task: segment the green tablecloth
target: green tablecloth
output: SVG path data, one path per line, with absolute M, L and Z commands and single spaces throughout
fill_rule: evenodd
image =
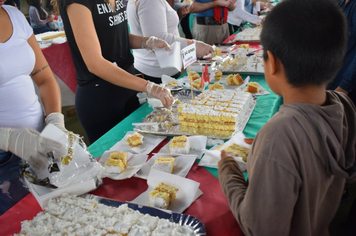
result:
M 244 130 L 244 133 L 247 138 L 253 138 L 264 124 L 277 112 L 282 101 L 279 96 L 275 95 L 269 88 L 264 78 L 264 76 L 260 75 L 250 75 L 250 81 L 254 82 L 258 82 L 261 86 L 268 90 L 271 94 L 267 95 L 257 96 L 258 99 L 254 110 Z M 148 106 L 146 102 L 139 108 L 114 127 L 99 139 L 91 145 L 89 146 L 89 150 L 92 155 L 96 158 L 101 156 L 103 152 L 110 149 L 110 148 L 124 137 L 127 131 L 132 131 L 133 129 L 132 123 L 137 123 L 142 121 L 146 116 L 148 114 L 154 110 Z M 217 169 L 211 168 L 205 168 L 216 177 L 217 177 Z M 243 79 L 245 79 L 247 75 L 242 75 Z

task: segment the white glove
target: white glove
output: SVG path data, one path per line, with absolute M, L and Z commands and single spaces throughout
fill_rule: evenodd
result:
M 54 125 L 60 129 L 64 132 L 66 133 L 69 131 L 65 128 L 64 123 L 64 115 L 62 113 L 54 112 L 52 113 L 50 113 L 45 119 L 45 121 L 46 125 L 50 124 L 50 123 Z
M 39 132 L 33 129 L 27 128 L 0 128 L 0 149 L 5 151 L 9 151 L 14 154 L 29 162 L 31 166 L 37 169 L 42 169 L 48 165 L 46 154 L 51 151 L 60 151 L 63 147 L 61 143 L 45 138 L 41 137 Z
M 212 52 L 214 51 L 213 47 L 201 41 L 198 41 L 194 40 L 196 44 L 196 53 L 198 58 L 202 58 L 203 56 L 207 55 Z
M 145 49 L 151 50 L 154 49 L 160 48 L 164 48 L 168 51 L 171 51 L 171 48 L 169 44 L 165 41 L 154 36 L 152 36 L 145 42 L 146 46 L 143 45 Z
M 147 88 L 147 92 L 148 94 L 161 100 L 162 104 L 166 107 L 171 107 L 171 104 L 172 106 L 174 100 L 172 95 L 169 89 L 165 88 L 164 86 L 158 85 L 152 82 L 148 81 Z

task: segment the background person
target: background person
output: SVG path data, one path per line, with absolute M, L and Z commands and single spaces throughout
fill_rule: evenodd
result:
M 339 72 L 334 79 L 328 86 L 328 89 L 334 89 L 337 91 L 343 92 L 348 95 L 356 105 L 356 0 L 336 0 L 343 11 L 346 17 L 348 25 L 348 43 L 346 53 L 343 64 Z
M 29 8 L 29 12 L 30 24 L 35 34 L 38 34 L 51 31 L 59 31 L 55 28 L 51 28 L 48 24 L 54 21 L 54 18 L 46 12 L 42 6 L 42 0 L 27 0 L 30 6 Z
M 180 42 L 181 48 L 194 43 L 192 39 L 180 38 L 178 28 L 179 21 L 177 13 L 169 4 L 166 0 L 135 0 L 128 3 L 127 8 L 128 20 L 130 27 L 131 33 L 142 36 L 155 36 L 164 40 L 170 45 L 176 42 Z M 144 75 L 144 78 L 159 84 L 161 83 L 161 75 L 167 75 L 176 78 L 180 77 L 180 72 L 173 68 L 160 68 L 158 60 L 154 52 L 142 49 L 140 50 L 133 50 L 134 59 L 134 66 L 137 71 L 136 72 Z M 196 41 L 197 57 L 203 57 L 214 50 L 211 46 L 199 41 Z M 156 13 L 160 11 L 160 15 Z
M 266 17 L 261 34 L 261 43 L 264 49 L 264 64 L 266 81 L 273 92 L 283 97 L 284 103 L 279 110 L 259 131 L 253 143 L 247 159 L 247 171 L 249 180 L 248 184 L 234 158 L 222 152 L 218 170 L 220 183 L 234 215 L 245 235 L 329 235 L 328 227 L 338 209 L 346 180 L 356 181 L 356 123 L 356 107 L 345 94 L 326 90 L 327 84 L 334 78 L 342 64 L 347 42 L 346 21 L 342 12 L 332 0 L 325 0 L 321 6 L 319 0 L 289 0 L 278 3 Z
M 61 144 L 38 136 L 45 124 L 51 123 L 66 132 L 64 125 L 64 118 L 61 112 L 61 103 L 60 90 L 56 80 L 37 42 L 32 30 L 25 17 L 18 9 L 12 6 L 4 5 L 0 0 L 0 20 L 1 24 L 0 37 L 0 56 L 1 60 L 0 73 L 0 189 L 2 190 L 0 194 L 0 215 L 5 212 L 25 196 L 29 193 L 22 183 L 19 179 L 19 163 L 21 158 L 29 162 L 33 168 L 42 168 L 47 163 L 46 152 L 60 150 Z M 35 88 L 33 82 L 38 86 L 40 96 L 47 116 L 45 120 L 41 105 L 35 92 Z
M 248 22 L 249 22 L 255 25 L 259 25 L 262 21 L 263 17 L 251 14 L 245 10 L 245 0 L 237 0 L 235 9 L 233 11 L 229 11 L 227 21 L 230 25 L 230 34 L 232 34 L 236 32 L 240 27 L 243 21 Z
M 146 92 L 161 100 L 164 106 L 169 107 L 173 103 L 173 98 L 169 90 L 143 79 L 134 76 L 133 57 L 129 49 L 144 49 L 165 48 L 169 51 L 169 45 L 163 40 L 153 37 L 145 37 L 129 34 L 128 29 L 126 8 L 120 1 L 108 0 L 59 0 L 59 8 L 68 42 L 76 71 L 76 77 L 78 84 L 75 96 L 75 106 L 78 117 L 91 144 L 139 107 L 139 102 L 136 95 L 137 91 Z M 54 9 L 58 9 L 58 1 L 55 1 Z
M 228 22 L 227 24 L 228 11 L 234 11 L 236 4 L 236 0 L 195 0 L 190 9 L 190 13 L 195 13 L 195 18 L 193 23 L 192 34 L 194 39 L 204 42 L 211 45 L 215 44 L 219 44 L 223 42 L 223 41 L 230 36 Z

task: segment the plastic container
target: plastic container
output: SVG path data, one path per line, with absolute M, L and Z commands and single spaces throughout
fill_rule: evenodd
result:
M 58 31 L 64 31 L 63 22 L 61 16 L 58 16 L 57 24 L 58 28 Z

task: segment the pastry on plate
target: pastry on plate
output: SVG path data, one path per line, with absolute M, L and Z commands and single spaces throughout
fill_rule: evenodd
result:
M 152 169 L 155 169 L 169 173 L 171 173 L 173 172 L 174 164 L 174 157 L 159 157 L 155 162 L 152 167 Z
M 125 169 L 127 166 L 127 154 L 122 152 L 113 152 L 115 153 L 111 153 L 109 158 L 108 159 L 105 163 L 105 169 L 110 173 L 122 173 Z
M 136 132 L 134 134 L 128 137 L 126 141 L 127 141 L 128 144 L 132 147 L 136 147 L 142 144 L 143 142 L 143 136 L 140 134 Z
M 256 82 L 249 82 L 247 86 L 247 92 L 254 93 L 258 93 L 258 83 Z

